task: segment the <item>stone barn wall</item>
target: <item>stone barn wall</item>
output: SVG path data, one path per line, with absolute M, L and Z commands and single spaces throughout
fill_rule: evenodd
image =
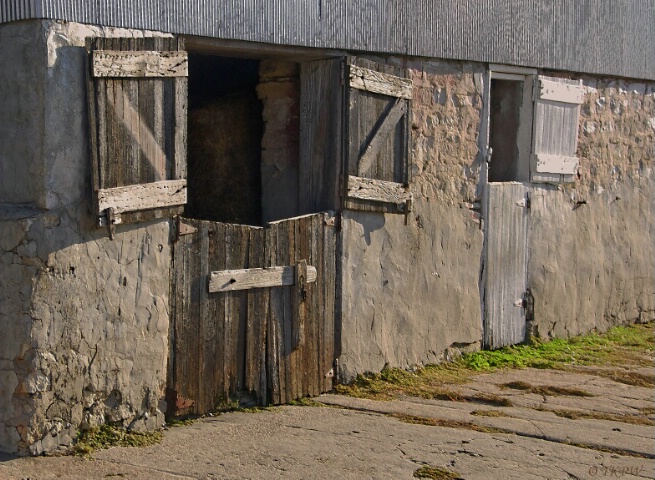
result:
M 339 360 L 342 380 L 346 380 L 359 373 L 381 370 L 385 365 L 400 367 L 440 362 L 461 350 L 478 349 L 482 336 L 479 281 L 483 240 L 478 211 L 474 210 L 481 159 L 478 143 L 483 95 L 482 75 L 485 66 L 445 61 L 389 59 L 389 62 L 409 68 L 414 85 L 412 105 L 412 139 L 411 190 L 414 196 L 414 203 L 406 225 L 404 215 L 349 211 L 345 211 L 343 218 L 342 354 Z
M 142 36 L 149 32 L 92 27 L 51 21 L 34 21 L 0 25 L 0 242 L 0 450 L 36 454 L 70 444 L 78 429 L 107 421 L 138 429 L 154 428 L 163 421 L 168 346 L 171 232 L 169 219 L 117 227 L 115 241 L 94 225 L 90 203 L 90 166 L 87 129 L 84 37 L 93 35 Z M 342 317 L 340 375 L 343 381 L 365 371 L 378 371 L 386 365 L 405 367 L 448 360 L 462 351 L 479 349 L 482 338 L 480 279 L 484 238 L 479 209 L 485 118 L 483 96 L 486 65 L 450 61 L 392 58 L 374 60 L 408 67 L 413 80 L 411 189 L 415 199 L 410 216 L 345 210 L 341 225 L 341 303 Z M 654 229 L 655 84 L 584 76 L 586 95 L 580 122 L 580 174 L 576 183 L 558 186 L 533 186 L 530 219 L 528 282 L 536 301 L 531 332 L 542 337 L 568 336 L 621 323 L 652 320 L 655 314 Z M 265 163 L 271 160 L 275 146 L 265 143 Z M 261 82 L 259 95 L 268 98 L 270 85 Z
M 343 220 L 342 354 L 339 360 L 342 381 L 367 371 L 378 371 L 386 365 L 401 367 L 438 362 L 468 350 L 480 348 L 482 337 L 480 274 L 484 235 L 476 208 L 482 189 L 480 170 L 485 126 L 482 94 L 484 65 L 457 62 L 390 59 L 386 61 L 409 68 L 414 82 L 412 138 L 412 189 L 415 206 L 406 226 L 403 215 L 346 211 Z M 620 324 L 651 321 L 655 318 L 655 228 L 653 163 L 655 155 L 655 84 L 595 77 L 583 77 L 586 95 L 580 112 L 578 152 L 581 170 L 575 183 L 558 185 L 532 184 L 528 240 L 528 285 L 534 297 L 534 318 L 527 333 L 544 338 L 567 337 Z
M 534 187 L 530 217 L 529 285 L 535 298 L 535 319 L 531 332 L 540 337 L 567 337 L 596 329 L 603 331 L 617 324 L 655 320 L 655 164 L 655 83 L 592 77 L 584 77 L 585 97 L 581 110 L 578 147 L 580 162 L 578 181 L 559 187 Z
M 79 428 L 109 421 L 138 429 L 153 428 L 162 424 L 168 346 L 170 243 L 170 226 L 167 220 L 117 227 L 115 240 L 110 240 L 105 229 L 95 229 L 90 206 L 90 162 L 88 148 L 84 37 L 93 35 L 144 36 L 144 32 L 95 28 L 50 21 L 34 21 L 0 26 L 0 166 L 0 332 L 0 449 L 5 452 L 38 454 L 71 443 Z

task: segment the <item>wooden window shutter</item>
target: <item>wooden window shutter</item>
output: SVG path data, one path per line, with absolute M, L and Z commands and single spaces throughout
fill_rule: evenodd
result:
M 412 196 L 409 190 L 410 138 L 410 125 L 412 86 L 407 70 L 351 57 L 346 62 L 347 87 L 346 136 L 346 161 L 345 208 L 351 209 L 397 213 L 407 213 L 411 207 Z
M 93 201 L 99 225 L 130 223 L 180 214 L 187 200 L 186 183 L 186 135 L 188 58 L 180 38 L 88 38 L 87 45 L 89 62 L 88 75 L 88 92 L 90 135 L 93 181 Z
M 539 76 L 535 86 L 535 98 L 533 124 L 533 146 L 531 160 L 531 181 L 536 182 L 546 182 L 550 183 L 571 182 L 575 180 L 578 168 L 578 160 L 576 156 L 580 107 L 583 101 L 584 94 L 581 82 L 572 80 Z

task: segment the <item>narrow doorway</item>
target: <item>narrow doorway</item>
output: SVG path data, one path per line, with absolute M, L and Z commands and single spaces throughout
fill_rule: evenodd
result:
M 491 158 L 488 167 L 488 181 L 485 186 L 485 237 L 483 277 L 484 281 L 483 307 L 484 347 L 493 349 L 524 342 L 526 333 L 527 250 L 527 237 L 529 202 L 529 155 L 532 135 L 531 86 L 530 76 L 511 74 L 496 74 L 492 72 L 490 82 L 489 113 L 489 136 L 488 147 L 491 151 Z

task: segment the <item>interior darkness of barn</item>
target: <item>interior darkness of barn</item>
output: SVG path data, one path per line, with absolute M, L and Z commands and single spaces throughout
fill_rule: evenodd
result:
M 255 60 L 196 54 L 189 54 L 189 82 L 188 89 L 189 101 L 188 124 L 188 203 L 185 210 L 186 217 L 241 224 L 258 225 L 262 224 L 261 143 L 264 125 L 262 117 L 262 102 L 257 98 L 256 87 L 259 81 L 259 61 Z

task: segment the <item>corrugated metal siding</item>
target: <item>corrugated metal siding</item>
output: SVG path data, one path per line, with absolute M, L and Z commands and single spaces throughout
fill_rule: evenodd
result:
M 288 45 L 355 50 L 522 65 L 551 69 L 655 79 L 655 2 L 651 0 L 360 0 L 356 2 L 345 0 L 221 0 L 0 0 L 0 22 L 32 18 L 48 18 L 103 25 L 156 30 L 174 33 Z

